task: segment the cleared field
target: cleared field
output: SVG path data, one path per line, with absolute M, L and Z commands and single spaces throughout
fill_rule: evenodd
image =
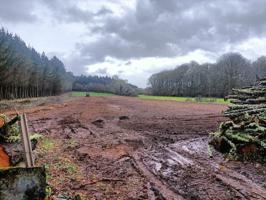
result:
M 114 96 L 114 94 L 108 93 L 103 93 L 93 92 L 89 92 L 90 96 L 96 96 L 94 97 L 101 96 Z M 72 96 L 81 97 L 85 97 L 87 93 L 88 92 L 72 92 Z
M 228 104 L 231 102 L 227 101 L 226 101 L 222 98 L 209 98 L 203 97 L 199 98 L 187 97 L 178 97 L 160 96 L 153 96 L 143 95 L 139 95 L 140 100 L 141 99 L 154 100 L 162 100 L 182 102 L 194 102 L 211 103 Z
M 189 102 L 181 103 L 174 101 L 148 101 L 130 97 L 113 96 L 109 97 L 73 98 L 69 101 L 63 103 L 58 99 L 59 103 L 36 107 L 22 110 L 28 115 L 30 132 L 36 132 L 44 135 L 43 140 L 38 144 L 36 153 L 36 166 L 46 165 L 49 185 L 57 190 L 54 194 L 58 195 L 59 191 L 65 194 L 79 193 L 86 199 L 119 199 L 123 200 L 134 199 L 144 200 L 148 199 L 173 200 L 179 199 L 216 200 L 241 199 L 265 199 L 266 194 L 265 189 L 266 173 L 263 165 L 237 162 L 224 159 L 222 155 L 215 151 L 211 159 L 208 150 L 208 134 L 217 130 L 221 122 L 226 120 L 221 113 L 228 107 L 224 104 L 206 103 L 195 103 Z

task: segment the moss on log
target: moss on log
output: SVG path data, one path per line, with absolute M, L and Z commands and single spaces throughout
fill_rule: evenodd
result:
M 217 150 L 227 155 L 236 159 L 250 159 L 259 161 L 266 162 L 266 78 L 262 80 L 257 82 L 255 86 L 242 89 L 234 89 L 233 94 L 228 97 L 231 101 L 232 105 L 229 106 L 228 110 L 224 112 L 225 116 L 232 120 L 225 122 L 220 125 L 218 132 L 210 135 L 210 144 Z
M 12 168 L 3 170 L 0 170 L 0 199 L 3 200 L 44 200 L 44 199 L 46 195 L 45 191 L 46 189 L 46 178 L 45 169 L 41 167 L 42 168 Z

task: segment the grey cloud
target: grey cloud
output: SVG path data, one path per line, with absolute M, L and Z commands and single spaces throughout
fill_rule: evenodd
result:
M 77 7 L 74 1 L 64 0 L 54 0 L 52 1 L 42 0 L 44 5 L 48 8 L 53 16 L 54 21 L 59 21 L 59 22 L 63 21 L 68 22 L 74 22 L 87 21 L 91 19 L 92 17 L 92 13 L 88 11 L 81 10 L 81 9 Z
M 93 42 L 89 44 L 78 44 L 79 48 L 76 50 L 80 51 L 82 57 L 89 56 L 91 59 L 91 63 L 94 63 L 104 61 L 105 57 L 108 56 L 126 60 L 130 58 L 149 57 L 154 55 L 167 56 L 170 54 L 174 55 L 174 51 L 167 47 L 167 44 L 159 44 L 162 45 L 158 48 L 155 48 L 149 49 L 149 46 L 145 46 L 145 44 L 140 43 L 123 39 L 114 35 L 105 35 L 107 36 L 101 38 L 100 41 Z M 161 51 L 164 50 L 163 52 Z
M 54 20 L 67 22 L 81 22 L 89 24 L 94 18 L 99 17 L 103 17 L 105 16 L 113 13 L 111 10 L 103 6 L 100 10 L 94 12 L 90 11 L 84 10 L 78 7 L 77 4 L 78 1 L 66 0 L 56 0 L 50 1 L 42 0 L 44 5 L 49 9 L 54 17 Z
M 97 16 L 101 16 L 110 14 L 114 14 L 113 13 L 110 9 L 105 8 L 107 7 L 103 7 L 94 15 Z
M 124 65 L 126 65 L 127 66 L 132 64 L 131 61 L 126 62 Z
M 85 66 L 89 63 L 91 62 L 89 58 L 83 57 L 78 56 L 80 55 L 73 55 L 75 56 L 67 57 L 59 57 L 64 63 L 68 70 L 70 70 L 76 75 L 87 74 L 86 68 Z
M 228 44 L 234 45 L 253 36 L 263 35 L 266 31 L 266 23 L 263 21 L 266 16 L 266 2 L 262 0 L 246 1 L 235 0 L 231 1 L 217 0 L 210 1 L 206 0 L 190 0 L 184 1 L 170 0 L 166 1 L 156 0 L 138 0 L 136 10 L 128 10 L 124 16 L 112 16 L 102 19 L 101 25 L 93 27 L 92 33 L 100 39 L 92 43 L 82 43 L 78 45 L 78 49 L 83 56 L 89 55 L 91 58 L 91 63 L 103 61 L 107 55 L 120 59 L 126 60 L 131 58 L 150 57 L 170 57 L 179 55 L 183 55 L 197 49 L 214 52 L 219 52 Z
M 4 0 L 0 0 L 0 23 L 1 21 L 6 22 L 11 22 L 15 23 L 22 22 L 32 22 L 36 20 L 38 18 L 33 13 L 35 7 L 35 3 L 37 3 L 30 0 L 18 0 L 20 1 L 14 0 L 7 0 L 9 1 Z
M 77 21 L 75 22 L 82 21 L 86 21 L 91 20 L 92 16 L 93 17 L 92 13 L 80 10 L 79 8 L 75 7 L 71 7 L 67 9 L 64 11 L 68 14 L 64 15 L 61 16 L 65 16 L 67 21 Z
M 132 9 L 124 10 L 125 15 L 116 15 L 115 11 L 104 2 L 120 4 L 125 0 L 97 0 L 103 6 L 93 10 L 86 10 L 79 8 L 77 2 L 89 2 L 85 0 L 38 0 L 34 1 L 30 0 L 10 0 L 8 1 L 0 0 L 0 21 L 21 22 L 30 22 L 38 19 L 34 13 L 40 18 L 51 20 L 51 18 L 58 23 L 68 23 L 73 22 L 86 24 L 88 28 L 88 38 L 93 38 L 92 42 L 87 42 L 79 41 L 76 46 L 75 54 L 68 58 L 65 58 L 66 66 L 72 66 L 77 74 L 85 72 L 84 66 L 103 61 L 108 56 L 127 61 L 134 58 L 153 57 L 172 57 L 186 54 L 192 51 L 199 49 L 209 52 L 219 52 L 225 48 L 228 44 L 233 45 L 237 44 L 253 36 L 265 36 L 266 30 L 266 0 L 260 0 L 245 1 L 241 0 L 176 0 L 137 0 L 136 8 Z M 35 9 L 36 5 L 40 8 L 46 8 L 52 16 L 39 16 Z M 77 40 L 80 38 L 73 38 Z

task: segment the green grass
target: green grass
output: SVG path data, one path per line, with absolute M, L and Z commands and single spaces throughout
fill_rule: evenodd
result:
M 224 101 L 224 99 L 222 98 L 208 98 L 204 97 L 200 98 L 186 97 L 179 97 L 161 96 L 155 96 L 143 95 L 139 95 L 140 100 L 141 99 L 148 100 L 158 100 L 169 101 L 186 102 L 194 102 L 211 103 L 227 104 L 231 103 L 228 101 Z
M 55 146 L 55 143 L 53 139 L 49 138 L 43 138 L 43 140 L 41 142 L 41 148 L 47 152 L 47 151 L 51 151 Z
M 101 96 L 114 96 L 114 94 L 109 93 L 105 93 L 93 92 L 89 92 L 90 96 L 96 97 Z M 85 97 L 87 92 L 72 92 L 72 96 L 79 97 Z
M 138 98 L 146 100 L 157 100 L 168 101 L 187 102 L 194 102 L 209 103 L 228 104 L 231 102 L 229 101 L 224 101 L 224 99 L 222 98 L 211 98 L 203 97 L 199 98 L 195 97 L 180 97 L 162 96 L 155 96 L 143 95 L 139 95 Z M 114 96 L 114 94 L 108 93 L 90 92 L 89 91 L 90 96 L 94 97 L 105 96 Z M 84 97 L 86 96 L 86 92 L 72 92 L 72 96 L 79 97 Z

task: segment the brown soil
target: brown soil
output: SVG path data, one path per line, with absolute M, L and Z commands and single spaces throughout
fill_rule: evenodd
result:
M 243 163 L 226 160 L 218 152 L 210 159 L 207 146 L 208 133 L 217 130 L 219 123 L 225 120 L 220 113 L 227 108 L 223 105 L 192 103 L 181 103 L 166 101 L 154 101 L 140 100 L 136 98 L 120 97 L 82 97 L 60 104 L 42 106 L 24 110 L 28 113 L 30 127 L 32 131 L 41 133 L 53 141 L 54 145 L 38 151 L 38 164 L 45 164 L 49 166 L 49 181 L 56 194 L 63 194 L 80 193 L 89 199 L 126 199 L 149 199 L 153 200 L 174 199 L 217 199 L 221 200 L 236 199 L 266 199 L 266 172 L 265 167 L 257 163 Z M 71 166 L 74 162 L 75 166 Z

